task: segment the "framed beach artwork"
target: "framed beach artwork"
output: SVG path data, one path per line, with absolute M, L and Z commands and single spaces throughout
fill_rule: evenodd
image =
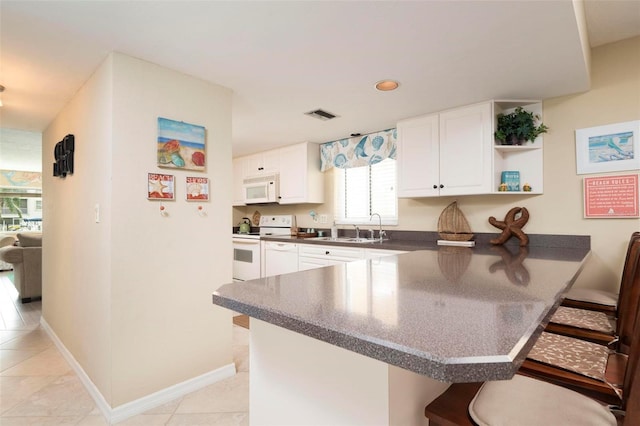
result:
M 175 186 L 174 184 L 175 180 L 173 175 L 153 173 L 148 173 L 148 200 L 175 200 Z
M 640 121 L 632 121 L 576 130 L 576 156 L 577 174 L 585 174 L 631 170 L 640 170 Z
M 205 129 L 203 126 L 195 125 L 159 117 L 158 122 L 157 153 L 157 163 L 159 167 L 199 171 L 205 171 Z
M 209 201 L 209 179 L 202 177 L 186 177 L 186 201 Z

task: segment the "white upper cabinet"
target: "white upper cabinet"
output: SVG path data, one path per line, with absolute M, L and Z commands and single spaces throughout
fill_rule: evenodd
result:
M 318 145 L 306 142 L 247 156 L 234 158 L 233 163 L 233 206 L 240 206 L 245 205 L 242 185 L 244 179 L 256 176 L 279 173 L 279 182 L 280 204 L 316 203 L 324 203 L 324 177 L 320 169 L 320 150 Z
M 245 177 L 256 176 L 261 175 L 278 173 L 280 170 L 280 153 L 278 149 L 275 149 L 251 155 L 246 157 L 247 161 Z
M 542 109 L 540 101 L 488 101 L 441 112 L 400 121 L 398 125 L 398 197 L 403 198 L 483 194 L 541 194 L 543 189 L 542 137 L 520 146 L 503 146 L 493 140 L 497 113 L 511 113 L 518 105 L 541 117 Z M 520 191 L 498 192 L 503 171 L 517 171 L 520 176 Z M 525 182 L 531 189 L 530 193 L 522 190 Z
M 232 204 L 234 206 L 241 206 L 245 205 L 244 197 L 243 184 L 243 180 L 247 173 L 247 157 L 238 157 L 233 159 L 232 163 L 233 173 L 233 178 L 232 185 L 233 183 Z
M 398 122 L 398 196 L 407 198 L 452 195 L 480 194 L 491 192 L 492 174 L 493 119 L 491 101 L 406 120 Z
M 440 180 L 438 185 L 440 189 L 440 195 L 453 195 L 482 194 L 491 192 L 492 176 L 493 116 L 493 110 L 491 101 L 450 110 L 440 113 L 439 127 L 440 143 L 440 154 L 439 158 L 440 172 Z
M 398 197 L 426 197 L 439 195 L 438 185 L 439 181 L 439 119 L 438 114 L 434 114 L 400 121 L 397 126 L 398 134 L 397 171 L 398 186 L 397 191 Z
M 281 167 L 280 172 L 280 204 L 317 203 L 324 203 L 324 177 L 320 169 L 320 149 L 317 144 L 309 143 L 302 143 L 278 149 Z

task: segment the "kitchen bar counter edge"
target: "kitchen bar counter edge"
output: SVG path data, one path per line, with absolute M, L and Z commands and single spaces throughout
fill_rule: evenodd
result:
M 547 301 L 550 305 L 546 307 L 538 326 L 533 330 L 529 329 L 525 334 L 522 346 L 513 352 L 500 358 L 494 357 L 484 362 L 463 363 L 453 359 L 434 359 L 406 347 L 398 347 L 374 336 L 365 335 L 361 331 L 329 326 L 320 322 L 263 304 L 252 293 L 249 297 L 224 291 L 238 288 L 224 286 L 213 294 L 213 303 L 264 321 L 363 355 L 425 375 L 441 381 L 463 382 L 507 379 L 513 376 L 560 302 L 562 293 L 570 287 L 582 269 L 590 251 L 588 247 L 571 248 L 561 247 L 567 242 L 560 239 L 559 247 L 504 247 L 480 246 L 470 249 L 474 253 L 481 254 L 498 255 L 505 250 L 513 251 L 526 250 L 527 258 L 570 262 L 573 273 L 562 276 L 563 283 L 556 283 L 558 291 L 555 300 Z M 429 243 L 422 242 L 420 248 L 435 252 L 438 248 L 435 242 Z M 300 274 L 318 274 L 316 270 L 289 274 L 288 276 L 298 275 L 301 279 L 309 279 L 311 275 L 304 277 Z M 256 283 L 257 287 L 265 285 L 270 278 L 265 278 L 244 283 Z M 400 249 L 394 244 L 379 244 L 385 249 Z M 293 241 L 286 238 L 273 238 L 272 240 Z M 402 247 L 406 250 L 410 243 L 404 242 Z M 569 240 L 576 238 L 568 235 Z M 413 250 L 420 250 L 416 245 Z M 277 277 L 271 277 L 272 282 Z

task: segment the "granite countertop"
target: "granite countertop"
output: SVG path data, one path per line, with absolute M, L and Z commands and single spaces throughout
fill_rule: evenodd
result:
M 303 244 L 339 246 L 354 248 L 382 249 L 386 250 L 409 251 L 429 249 L 434 249 L 438 247 L 437 242 L 439 237 L 437 232 L 412 231 L 387 231 L 388 238 L 382 242 L 376 241 L 358 243 L 339 241 L 328 239 L 304 238 L 286 235 L 272 235 L 262 236 L 261 240 L 267 241 L 284 242 Z M 542 247 L 552 252 L 549 256 L 553 257 L 557 255 L 556 249 L 590 249 L 590 237 L 578 235 L 563 235 L 529 234 L 529 248 Z M 473 248 L 474 252 L 491 250 L 496 247 L 488 242 L 500 234 L 496 233 L 476 233 L 473 238 L 477 246 Z M 501 247 L 518 252 L 517 239 L 513 238 Z M 346 232 L 342 231 L 340 237 L 355 237 L 354 231 Z M 545 255 L 542 251 L 535 255 Z M 564 255 L 570 252 L 565 251 Z
M 480 246 L 475 248 L 441 247 L 423 242 L 429 249 L 271 277 L 224 285 L 213 294 L 213 303 L 267 322 L 441 381 L 462 382 L 508 379 L 514 375 L 560 301 L 562 295 L 575 280 L 589 254 L 589 248 Z

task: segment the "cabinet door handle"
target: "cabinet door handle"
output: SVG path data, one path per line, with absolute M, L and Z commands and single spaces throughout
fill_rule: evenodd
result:
M 260 170 L 260 171 L 264 169 L 263 167 L 259 167 L 258 170 Z
M 440 184 L 439 188 L 442 188 L 440 189 L 444 188 L 444 185 L 443 184 Z
M 330 251 L 326 251 L 325 254 L 328 255 L 330 254 Z
M 433 189 L 437 189 L 438 188 L 437 185 L 434 184 L 433 187 Z

